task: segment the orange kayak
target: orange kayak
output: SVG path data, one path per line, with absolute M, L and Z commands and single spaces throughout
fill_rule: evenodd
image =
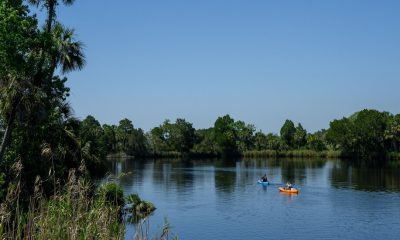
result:
M 283 187 L 279 187 L 279 191 L 281 192 L 292 193 L 298 193 L 299 192 L 298 189 L 293 188 L 291 189 L 287 189 Z

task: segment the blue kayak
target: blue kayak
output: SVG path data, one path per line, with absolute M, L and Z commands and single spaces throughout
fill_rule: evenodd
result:
M 258 180 L 257 183 L 260 184 L 264 185 L 268 185 L 269 184 L 268 180 L 267 182 L 264 182 L 260 180 Z

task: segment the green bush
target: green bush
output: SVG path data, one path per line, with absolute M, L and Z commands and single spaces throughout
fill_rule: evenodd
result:
M 103 203 L 103 202 L 109 205 L 114 206 L 122 207 L 125 203 L 125 201 L 122 188 L 118 185 L 115 183 L 106 183 L 99 187 L 97 191 L 97 197 L 98 201 Z
M 7 186 L 5 178 L 6 178 L 6 177 L 5 173 L 0 173 L 0 201 L 4 198 L 7 190 Z

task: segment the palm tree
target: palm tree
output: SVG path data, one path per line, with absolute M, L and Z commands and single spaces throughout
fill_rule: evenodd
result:
M 45 32 L 50 33 L 52 28 L 52 25 L 56 18 L 56 5 L 57 7 L 59 1 L 57 0 L 28 0 L 29 3 L 37 7 L 39 7 L 39 5 L 42 5 L 47 11 L 47 16 Z M 62 0 L 63 3 L 67 6 L 71 5 L 76 1 L 74 0 Z
M 52 37 L 52 44 L 50 49 L 42 49 L 41 52 L 47 52 L 47 54 L 39 54 L 41 59 L 38 64 L 39 72 L 33 73 L 32 78 L 24 76 L 24 81 L 21 81 L 21 78 L 15 80 L 1 81 L 2 86 L 0 94 L 10 96 L 7 101 L 2 101 L 1 111 L 8 113 L 6 117 L 6 123 L 2 140 L 0 147 L 0 162 L 2 159 L 6 148 L 11 140 L 11 135 L 18 110 L 21 110 L 20 106 L 22 101 L 26 99 L 31 101 L 26 101 L 27 104 L 36 104 L 44 95 L 40 93 L 46 92 L 45 96 L 50 96 L 53 88 L 53 78 L 54 72 L 57 67 L 61 67 L 61 72 L 64 73 L 82 69 L 85 64 L 85 57 L 83 53 L 83 44 L 79 41 L 74 41 L 74 30 L 63 27 L 60 23 L 56 23 L 53 30 L 50 32 Z M 49 15 L 47 29 L 51 29 L 52 23 L 55 16 L 55 7 L 57 4 L 57 0 L 47 0 L 44 3 L 48 10 Z M 49 65 L 43 71 L 44 55 L 49 56 Z M 74 0 L 64 0 L 64 4 L 72 4 Z M 30 0 L 31 3 L 39 4 L 42 0 Z M 47 80 L 43 86 L 43 78 Z M 30 61 L 25 64 L 32 64 Z M 34 81 L 39 78 L 41 81 Z M 43 73 L 48 71 L 48 75 Z M 25 97 L 26 93 L 30 96 Z M 30 108 L 21 108 L 25 110 Z M 10 95 L 10 92 L 15 94 Z M 22 85 L 21 83 L 27 83 Z
M 75 41 L 74 36 L 74 29 L 66 28 L 61 24 L 57 22 L 54 27 L 52 31 L 53 42 L 53 46 L 51 54 L 51 60 L 50 67 L 51 69 L 50 74 L 53 75 L 56 68 L 61 66 L 61 72 L 64 74 L 76 70 L 80 70 L 84 67 L 85 63 L 85 57 L 83 51 L 84 44 L 79 41 Z

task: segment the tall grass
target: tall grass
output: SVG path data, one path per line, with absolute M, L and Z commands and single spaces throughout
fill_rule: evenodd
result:
M 388 158 L 391 160 L 400 160 L 400 152 L 391 152 L 388 154 Z
M 309 150 L 303 149 L 305 150 L 288 150 L 284 151 L 266 150 L 257 150 L 247 151 L 243 153 L 244 158 L 245 157 L 254 157 L 281 158 L 340 158 L 341 156 L 341 152 L 339 151 L 327 150 L 329 151 L 319 151 Z
M 125 239 L 125 222 L 123 221 L 126 209 L 130 209 L 124 207 L 124 198 L 122 190 L 119 186 L 114 183 L 108 183 L 100 187 L 96 193 L 93 192 L 94 186 L 88 182 L 85 178 L 78 177 L 82 168 L 77 171 L 71 170 L 66 184 L 62 187 L 55 186 L 56 192 L 49 198 L 45 197 L 42 191 L 42 180 L 38 177 L 36 178 L 33 195 L 26 201 L 22 200 L 22 188 L 21 183 L 18 179 L 22 170 L 22 165 L 18 161 L 13 167 L 16 177 L 16 181 L 9 189 L 5 199 L 0 206 L 0 239 L 36 239 L 40 240 L 57 239 L 66 239 L 70 240 L 81 239 Z M 169 238 L 169 224 L 164 224 L 162 232 L 159 236 L 149 237 L 149 231 L 141 232 L 133 237 L 136 240 L 159 239 L 164 240 Z M 149 228 L 148 221 L 149 214 L 135 222 L 135 228 L 138 232 L 144 224 Z
M 109 204 L 105 201 L 100 201 L 91 191 L 92 187 L 85 179 L 76 177 L 76 173 L 73 169 L 69 175 L 67 183 L 52 196 L 48 200 L 43 194 L 41 188 L 41 182 L 40 178 L 36 178 L 33 196 L 30 197 L 27 211 L 20 202 L 21 188 L 19 181 L 9 190 L 5 200 L 0 207 L 0 238 L 3 239 L 96 239 L 123 239 L 125 229 L 124 225 L 120 220 L 120 206 Z

